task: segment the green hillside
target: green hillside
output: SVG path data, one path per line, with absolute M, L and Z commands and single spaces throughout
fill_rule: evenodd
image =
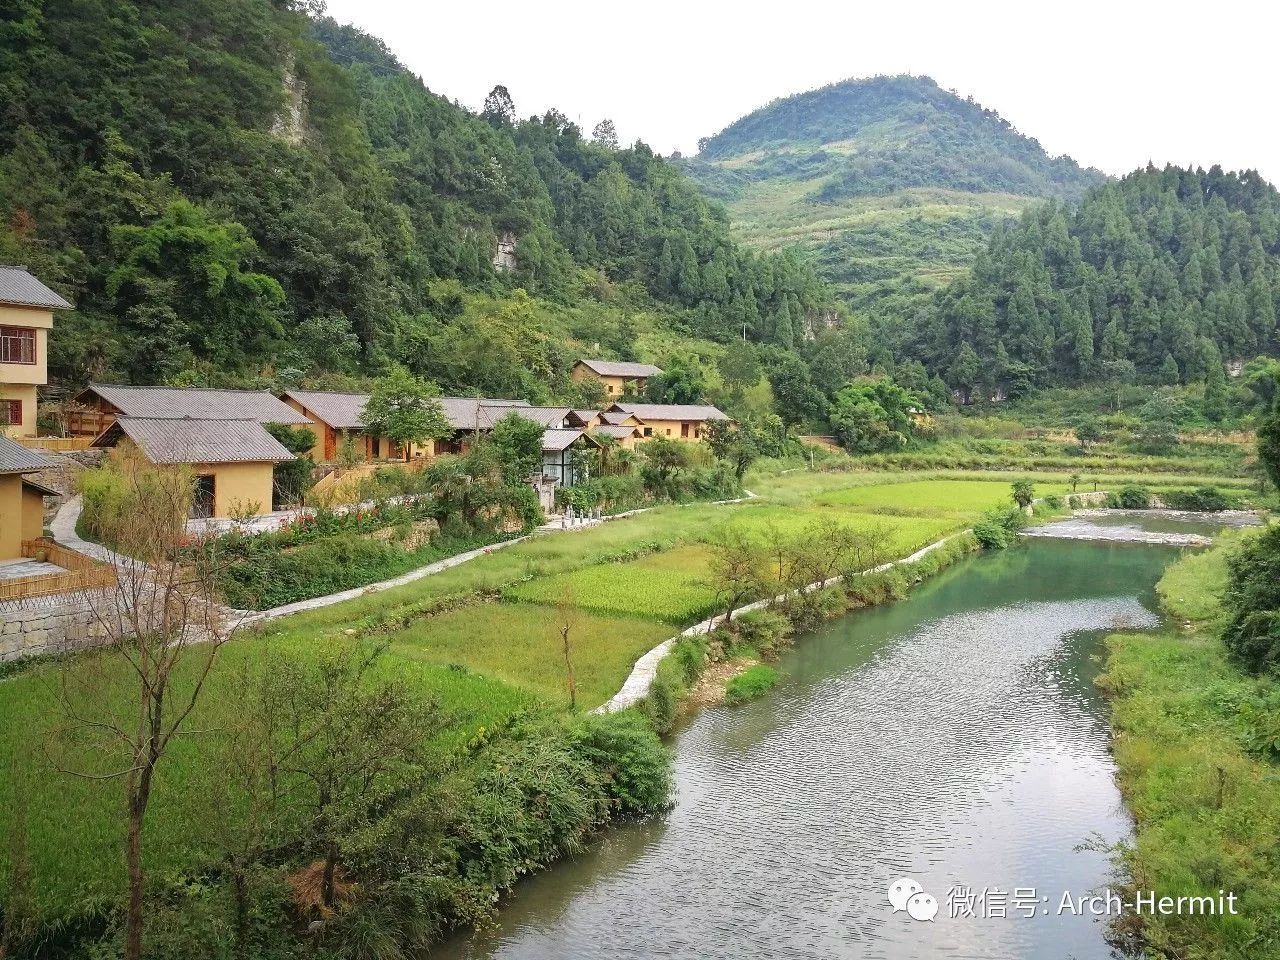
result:
M 1280 192 L 1254 172 L 1149 167 L 1091 191 L 1075 210 L 1054 201 L 1029 212 L 1015 228 L 998 232 L 967 277 L 949 287 L 933 307 L 905 328 L 899 350 L 943 374 L 952 387 L 1001 386 L 1015 395 L 1039 386 L 1107 380 L 1171 385 L 1204 381 L 1221 407 L 1227 384 L 1223 360 L 1241 362 L 1278 351 L 1277 311 L 1280 307 Z
M 1082 170 L 1070 157 L 1049 157 L 1037 141 L 1022 135 L 994 111 L 942 89 L 928 77 L 880 77 L 847 81 L 772 102 L 702 142 L 698 156 L 681 164 L 709 196 L 725 201 L 741 239 L 763 250 L 777 250 L 794 244 L 813 252 L 822 272 L 854 306 L 890 316 L 909 316 L 926 293 L 963 274 L 998 224 L 1017 216 L 1033 198 L 1056 197 L 1074 201 L 1103 177 L 1094 170 Z
M 642 348 L 671 353 L 748 334 L 789 348 L 808 318 L 831 315 L 832 294 L 798 258 L 746 252 L 729 238 L 727 220 L 673 166 L 644 147 L 591 142 L 559 112 L 519 121 L 510 97 L 497 90 L 481 116 L 433 94 L 375 39 L 330 21 L 312 22 L 295 3 L 241 0 L 105 4 L 94 0 L 22 0 L 0 26 L 0 262 L 25 263 L 78 306 L 60 321 L 49 361 L 54 384 L 72 385 L 90 378 L 187 383 L 337 382 L 369 376 L 396 361 L 450 389 L 541 399 L 567 388 L 567 367 L 583 348 L 623 357 Z M 499 240 L 514 241 L 514 261 L 494 267 Z

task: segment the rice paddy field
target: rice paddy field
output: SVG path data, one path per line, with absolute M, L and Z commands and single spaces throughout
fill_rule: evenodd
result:
M 561 628 L 568 624 L 579 711 L 600 705 L 619 689 L 638 656 L 714 610 L 717 597 L 708 568 L 711 542 L 732 527 L 768 541 L 797 535 L 818 519 L 833 518 L 856 529 L 877 526 L 885 535 L 885 556 L 902 556 L 966 526 L 985 509 L 1009 503 L 1011 475 L 793 472 L 750 480 L 757 499 L 738 504 L 666 506 L 588 529 L 531 538 L 417 582 L 271 623 L 242 635 L 224 649 L 184 736 L 164 762 L 147 827 L 149 868 L 160 875 L 188 866 L 217 845 L 221 732 L 234 727 L 245 686 L 279 654 L 312 660 L 350 643 L 376 643 L 386 648 L 377 669 L 437 702 L 448 719 L 447 727 L 429 734 L 442 750 L 455 753 L 474 738 L 520 714 L 563 712 L 570 707 Z M 50 747 L 64 712 L 58 700 L 63 664 L 43 662 L 13 668 L 0 679 L 0 770 L 0 831 L 21 811 L 28 811 L 30 870 L 44 910 L 56 912 L 117 894 L 122 884 L 120 781 L 70 777 L 58 768 L 102 763 L 94 757 L 66 757 Z M 117 660 L 84 655 L 101 703 L 122 711 L 129 704 L 130 680 Z M 1036 478 L 1038 495 L 1070 491 L 1060 475 Z

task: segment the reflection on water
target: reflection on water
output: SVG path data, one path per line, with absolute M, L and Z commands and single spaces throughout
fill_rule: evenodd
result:
M 921 587 L 905 602 L 848 616 L 800 642 L 782 663 L 783 679 L 772 695 L 745 707 L 704 710 L 675 739 L 678 804 L 666 818 L 613 831 L 584 855 L 522 884 L 503 910 L 497 931 L 445 945 L 445 956 L 518 958 L 607 957 L 915 957 L 1100 958 L 1110 956 L 1095 919 L 1052 915 L 1064 890 L 1083 895 L 1107 880 L 1103 855 L 1074 849 L 1096 832 L 1113 841 L 1129 829 L 1113 780 L 1105 715 L 1092 687 L 1100 632 L 1118 625 L 1153 625 L 1151 589 L 1173 550 L 1147 546 L 1037 541 L 966 562 Z M 955 888 L 1032 888 L 1051 899 L 1050 915 L 989 919 L 949 917 L 947 892 Z M 943 905 L 935 922 L 918 922 L 889 908 L 885 888 L 902 874 L 913 877 Z

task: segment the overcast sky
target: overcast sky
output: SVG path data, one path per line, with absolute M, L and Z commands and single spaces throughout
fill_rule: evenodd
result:
M 493 84 L 508 85 L 522 118 L 555 106 L 589 131 L 601 117 L 613 118 L 624 144 L 640 138 L 660 153 L 695 152 L 696 141 L 774 98 L 843 79 L 885 73 L 921 73 L 994 109 L 1053 154 L 1068 153 L 1080 162 L 1117 175 L 1151 161 L 1256 169 L 1280 183 L 1280 139 L 1275 70 L 1280 4 L 1191 4 L 1081 0 L 1068 4 L 982 2 L 827 2 L 779 0 L 764 4 L 658 0 L 620 4 L 601 2 L 412 2 L 408 0 L 328 0 L 330 15 L 379 36 L 433 90 L 478 111 Z

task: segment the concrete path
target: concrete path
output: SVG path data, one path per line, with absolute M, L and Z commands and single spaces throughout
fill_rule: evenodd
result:
M 105 563 L 126 568 L 133 568 L 135 561 L 104 546 L 82 539 L 76 532 L 76 526 L 82 510 L 82 498 L 78 494 L 64 502 L 49 525 L 54 540 L 63 546 Z

